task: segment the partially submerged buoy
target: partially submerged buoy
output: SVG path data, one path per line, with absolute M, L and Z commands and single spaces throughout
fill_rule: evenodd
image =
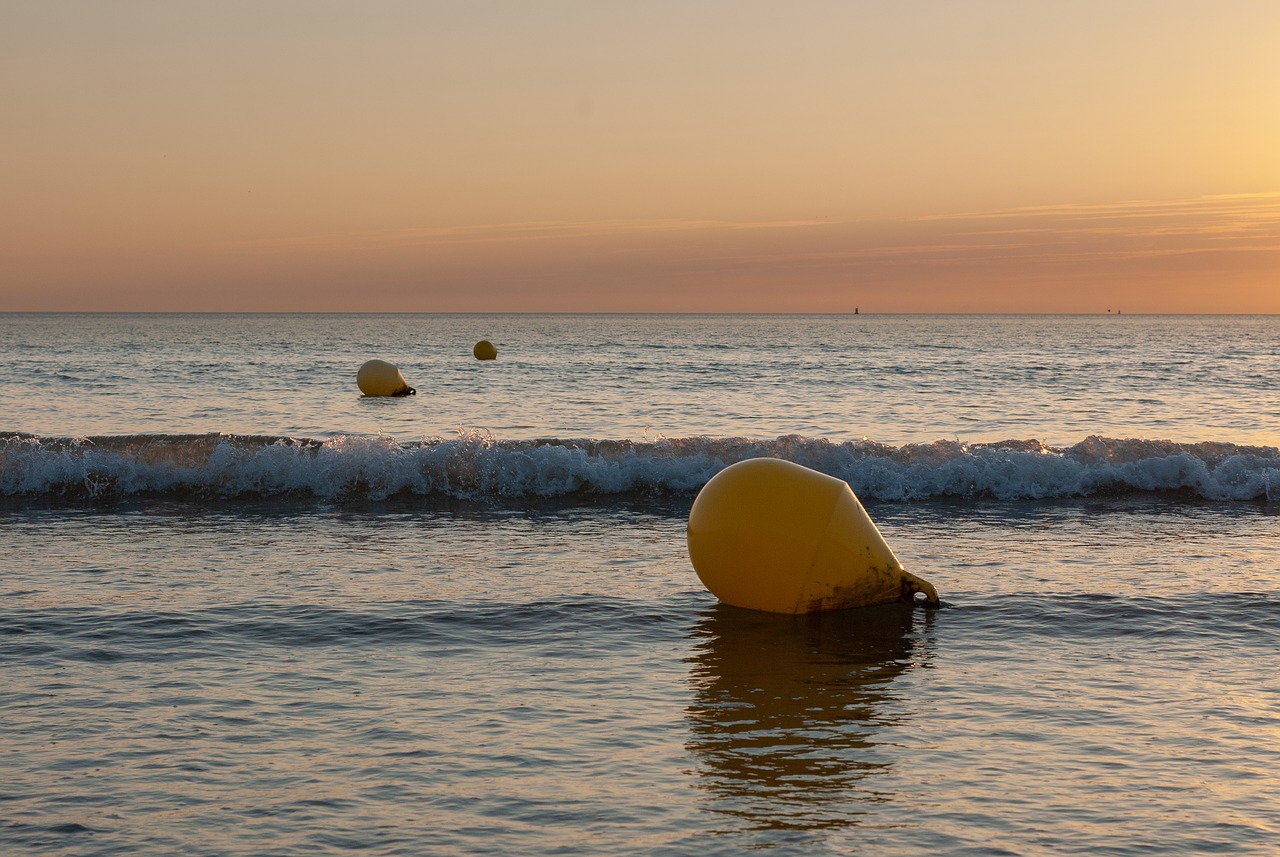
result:
M 931 584 L 905 570 L 847 483 L 794 463 L 772 458 L 755 458 L 730 465 L 708 481 L 695 500 L 688 520 L 687 541 L 691 563 L 705 587 L 725 604 L 768 612 L 797 614 L 897 602 L 916 603 L 916 593 L 924 593 L 924 605 L 939 606 L 938 594 Z
M 473 352 L 475 359 L 480 360 L 492 360 L 496 359 L 497 353 L 496 347 L 488 340 L 481 340 L 474 345 Z
M 372 397 L 383 396 L 403 396 L 416 394 L 416 390 L 407 384 L 399 368 L 393 364 L 379 359 L 370 359 L 361 366 L 357 374 L 357 383 L 363 395 Z

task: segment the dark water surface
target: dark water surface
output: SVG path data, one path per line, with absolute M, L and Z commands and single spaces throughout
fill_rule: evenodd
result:
M 19 857 L 341 855 L 736 855 L 755 850 L 781 854 L 1137 855 L 1276 854 L 1280 830 L 1280 317 L 109 315 L 0 315 L 0 633 L 0 855 Z M 850 482 L 906 568 L 933 582 L 949 606 L 935 612 L 887 606 L 801 618 L 756 614 L 718 605 L 689 567 L 684 529 L 695 492 L 729 462 L 761 455 L 792 460 Z M 418 396 L 363 399 L 353 383 L 359 365 L 374 356 L 400 364 Z M 478 338 L 498 345 L 496 362 L 470 359 Z
M 415 510 L 411 501 L 341 504 L 282 502 L 228 510 L 213 504 L 122 503 L 110 508 L 7 509 L 0 518 L 7 552 L 0 613 L 0 739 L 7 772 L 0 786 L 0 849 L 9 854 L 729 854 L 763 846 L 781 853 L 1272 853 L 1280 820 L 1280 716 L 1277 518 L 1270 507 L 1171 500 L 1100 503 L 879 505 L 870 508 L 898 553 L 937 584 L 951 606 L 934 612 L 892 606 L 793 619 L 717 606 L 689 569 L 682 545 L 687 499 L 544 505 L 531 509 L 479 503 Z
M 504 440 L 545 437 L 622 439 L 801 435 L 839 442 L 863 438 L 894 445 L 951 440 L 982 442 L 1032 438 L 1059 447 L 1093 436 L 1280 445 L 1280 403 L 1273 388 L 1280 363 L 1280 316 L 561 315 L 159 314 L 0 314 L 0 398 L 1 430 L 52 436 L 233 433 L 320 438 L 381 433 L 402 441 L 451 436 L 459 429 L 487 430 Z M 355 372 L 370 357 L 397 363 L 419 394 L 401 399 L 361 399 Z M 475 361 L 470 352 L 477 339 L 490 339 L 500 351 L 496 361 Z

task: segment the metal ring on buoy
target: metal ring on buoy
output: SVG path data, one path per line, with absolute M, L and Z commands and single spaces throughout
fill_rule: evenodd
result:
M 763 611 L 796 614 L 900 602 L 936 607 L 941 604 L 934 586 L 905 570 L 846 482 L 794 463 L 772 458 L 755 458 L 735 463 L 712 477 L 697 496 L 689 516 L 687 532 L 688 554 L 698 576 L 709 591 L 726 604 Z

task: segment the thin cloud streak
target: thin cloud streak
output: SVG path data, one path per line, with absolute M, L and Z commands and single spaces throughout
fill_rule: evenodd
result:
M 932 214 L 909 218 L 918 221 L 982 220 L 1028 217 L 1053 217 L 1065 220 L 1074 214 L 1094 220 L 1103 219 L 1129 219 L 1142 216 L 1186 216 L 1192 214 L 1218 214 L 1234 212 L 1261 215 L 1268 219 L 1280 219 L 1280 192 L 1261 192 L 1257 193 L 1212 195 L 1183 199 L 1161 200 L 1131 200 L 1103 203 L 1070 203 L 1051 205 L 1029 206 L 983 211 Z
M 128 302 L 100 297 L 81 284 L 75 265 L 55 258 L 44 259 L 31 287 L 4 309 L 217 309 L 231 302 L 248 310 L 350 311 L 383 306 L 405 311 L 511 311 L 844 312 L 859 304 L 868 312 L 1074 312 L 1121 303 L 1130 312 L 1280 312 L 1280 193 L 1171 200 L 1062 205 L 891 219 L 734 221 L 706 219 L 537 221 L 441 228 L 422 227 L 226 244 L 213 242 L 164 255 L 133 256 L 124 248 L 96 257 L 101 282 L 136 296 Z
M 762 254 L 739 259 L 744 264 L 779 263 L 862 263 L 875 260 L 892 260 L 913 266 L 934 265 L 980 264 L 1004 258 L 1034 259 L 1045 262 L 1215 254 L 1280 252 L 1280 193 L 1165 201 L 1146 201 L 1088 205 L 1060 205 L 908 218 L 887 224 L 888 230 L 909 233 L 915 240 L 803 252 Z M 860 223 L 822 224 L 842 231 L 848 244 L 859 240 Z M 1244 200 L 1249 204 L 1217 205 L 1223 199 Z M 971 228 L 984 220 L 991 223 L 990 228 Z M 1011 220 L 1019 222 L 1015 227 L 998 225 Z M 947 228 L 962 223 L 966 228 Z
M 788 229 L 830 225 L 830 221 L 802 220 L 756 222 L 742 222 L 715 220 L 605 220 L 601 221 L 541 221 L 448 227 L 423 227 L 374 232 L 363 232 L 340 236 L 312 236 L 232 242 L 226 246 L 235 249 L 268 250 L 298 248 L 332 248 L 441 246 L 566 240 L 601 237 L 692 232 L 727 232 Z

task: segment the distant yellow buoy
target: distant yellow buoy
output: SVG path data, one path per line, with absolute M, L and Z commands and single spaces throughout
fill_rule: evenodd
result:
M 938 594 L 932 585 L 904 569 L 846 482 L 781 459 L 757 458 L 732 464 L 713 477 L 698 494 L 689 516 L 687 538 L 690 559 L 701 581 L 717 598 L 730 605 L 769 612 L 797 614 L 903 601 L 916 602 L 916 593 L 923 593 L 925 604 L 938 606 Z
M 370 359 L 361 366 L 357 374 L 357 383 L 363 395 L 372 397 L 383 396 L 402 396 L 415 394 L 416 390 L 407 384 L 399 368 L 393 364 L 379 359 Z
M 496 359 L 497 351 L 494 345 L 489 340 L 481 340 L 474 345 L 473 352 L 474 357 L 478 360 L 492 360 Z

